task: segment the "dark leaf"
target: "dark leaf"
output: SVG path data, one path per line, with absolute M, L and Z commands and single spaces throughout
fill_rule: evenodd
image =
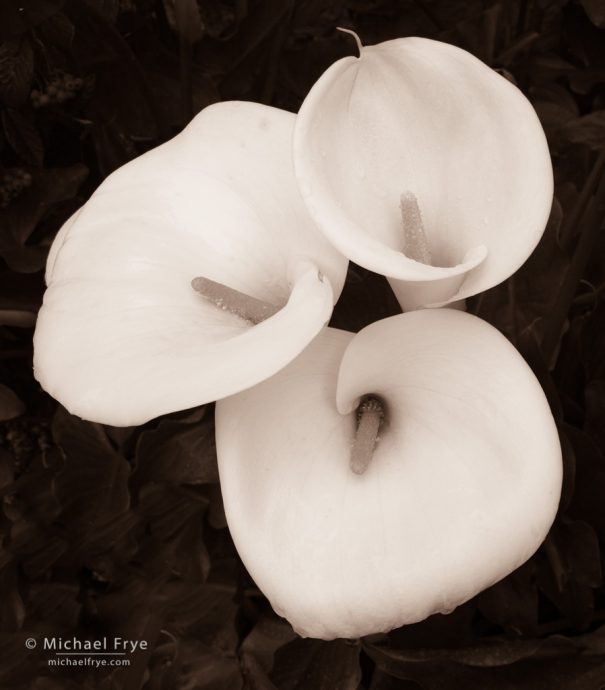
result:
M 120 0 L 85 0 L 90 4 L 96 8 L 109 22 L 114 23 L 118 16 L 120 8 Z
M 25 410 L 25 405 L 13 391 L 8 387 L 0 383 L 0 421 L 5 421 L 19 416 L 23 414 Z
M 22 34 L 28 31 L 59 11 L 63 4 L 63 0 L 3 0 L 0 4 L 0 40 L 6 40 Z
M 601 28 L 605 28 L 605 2 L 602 0 L 580 0 L 580 1 L 591 21 L 597 26 Z
M 42 575 L 48 576 L 48 572 L 68 550 L 68 543 L 48 529 L 41 529 L 38 524 L 25 519 L 14 523 L 10 533 L 10 551 L 20 558 L 23 567 L 29 577 L 36 578 Z
M 19 40 L 0 43 L 0 102 L 7 106 L 18 107 L 26 101 L 29 96 L 30 92 L 34 69 L 34 52 L 29 39 L 23 38 Z
M 329 642 L 310 639 L 297 639 L 279 649 L 275 655 L 275 661 L 271 679 L 279 690 L 356 690 L 361 680 L 361 670 L 359 666 L 359 644 L 340 640 Z
M 394 675 L 393 671 L 414 663 L 453 662 L 457 664 L 475 667 L 495 667 L 513 664 L 520 660 L 533 657 L 548 658 L 567 652 L 574 651 L 574 645 L 563 637 L 553 637 L 546 640 L 522 638 L 500 638 L 485 640 L 473 647 L 413 649 L 404 650 L 391 648 L 376 644 L 364 644 L 364 649 L 374 660 L 380 668 Z
M 136 453 L 137 470 L 135 477 L 141 483 L 152 481 L 180 484 L 201 484 L 218 482 L 218 473 L 213 426 L 206 422 L 187 424 L 167 419 L 160 422 L 156 429 L 143 432 L 138 441 Z
M 78 601 L 79 587 L 74 583 L 52 582 L 41 582 L 33 585 L 30 592 L 30 612 L 40 619 L 62 627 L 74 628 L 77 624 L 83 605 Z
M 259 621 L 245 639 L 241 647 L 241 653 L 244 670 L 250 669 L 255 678 L 259 676 L 257 666 L 266 674 L 270 674 L 274 664 L 274 657 L 277 650 L 296 639 L 296 635 L 290 625 L 284 620 L 270 612 L 263 615 Z
M 144 686 L 149 690 L 172 690 L 179 688 L 186 690 L 242 690 L 243 681 L 237 660 L 234 655 L 225 654 L 209 647 L 198 640 L 189 638 L 164 643 L 156 649 L 150 667 L 150 684 Z
M 380 669 L 375 669 L 372 678 L 371 684 L 368 690 L 422 690 L 421 686 L 412 681 L 396 678 L 387 674 Z
M 53 436 L 65 455 L 64 467 L 57 473 L 54 482 L 54 492 L 62 507 L 62 512 L 70 528 L 80 532 L 92 532 L 99 526 L 128 509 L 130 501 L 130 497 L 127 484 L 130 472 L 130 468 L 126 460 L 115 452 L 102 429 L 99 425 L 83 421 L 59 409 L 56 415 L 53 426 Z
M 592 380 L 587 384 L 584 391 L 586 408 L 586 430 L 594 437 L 595 441 L 604 444 L 600 447 L 605 447 L 605 378 Z
M 233 652 L 237 644 L 237 636 L 235 628 L 235 618 L 238 610 L 234 600 L 235 591 L 234 587 L 211 583 L 181 581 L 167 583 L 158 594 L 156 604 L 165 610 L 165 619 L 170 625 L 171 629 L 180 635 L 191 633 L 206 643 L 227 652 Z
M 506 629 L 525 634 L 536 634 L 538 621 L 538 593 L 534 578 L 534 567 L 531 560 L 505 578 L 480 594 L 477 599 L 478 608 L 488 619 Z
M 46 19 L 39 27 L 39 31 L 44 42 L 65 49 L 69 47 L 73 40 L 75 32 L 75 28 L 73 24 L 64 13 L 59 12 Z
M 37 166 L 41 166 L 43 161 L 44 151 L 41 135 L 32 119 L 19 110 L 7 108 L 2 111 L 1 119 L 4 133 L 9 144 L 15 153 L 26 163 Z
M 560 131 L 560 136 L 565 142 L 582 144 L 594 150 L 602 150 L 605 146 L 605 110 L 600 110 L 568 121 Z
M 46 247 L 25 245 L 39 222 L 59 204 L 72 199 L 87 176 L 88 172 L 84 166 L 76 165 L 70 168 L 50 169 L 34 173 L 32 183 L 8 208 L 0 210 L 0 219 L 2 230 L 0 234 L 0 254 L 14 271 L 29 273 L 40 270 L 44 265 L 47 253 Z
M 573 498 L 569 508 L 570 515 L 595 527 L 601 539 L 605 544 L 605 511 L 603 511 L 603 497 L 605 493 L 605 458 L 601 449 L 587 432 L 565 425 L 566 435 L 573 447 L 575 459 L 575 482 Z

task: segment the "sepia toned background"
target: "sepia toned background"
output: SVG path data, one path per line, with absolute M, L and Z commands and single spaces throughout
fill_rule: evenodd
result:
M 598 690 L 605 687 L 605 590 L 602 585 L 605 515 L 605 0 L 197 0 L 1 0 L 0 5 L 0 512 L 0 689 L 265 690 Z M 58 228 L 112 170 L 177 133 L 202 107 L 223 99 L 253 100 L 296 111 L 312 84 L 334 60 L 356 52 L 353 39 L 335 30 L 339 26 L 356 29 L 365 45 L 410 34 L 436 38 L 466 48 L 519 86 L 535 106 L 550 141 L 557 194 L 544 239 L 526 265 L 505 283 L 469 301 L 469 309 L 499 328 L 525 356 L 546 392 L 560 431 L 566 473 L 560 512 L 546 543 L 528 563 L 448 616 L 437 615 L 420 624 L 359 641 L 322 642 L 297 638 L 288 624 L 277 618 L 239 561 L 224 521 L 216 466 L 212 406 L 167 416 L 137 428 L 115 429 L 74 419 L 42 392 L 32 376 L 32 333 L 43 292 L 43 269 L 48 249 Z M 28 649 L 25 640 L 46 637 L 94 639 L 117 636 L 147 640 L 149 649 L 132 654 L 128 669 L 51 669 L 41 648 Z M 353 330 L 400 310 L 384 279 L 352 265 L 331 324 Z

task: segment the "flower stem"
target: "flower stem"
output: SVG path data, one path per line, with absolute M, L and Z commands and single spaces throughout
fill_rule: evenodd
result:
M 378 433 L 384 417 L 383 405 L 377 397 L 367 397 L 360 404 L 358 408 L 358 425 L 354 442 L 352 448 L 350 460 L 350 468 L 354 474 L 361 475 L 366 471 L 371 461 L 376 444 L 378 440 Z

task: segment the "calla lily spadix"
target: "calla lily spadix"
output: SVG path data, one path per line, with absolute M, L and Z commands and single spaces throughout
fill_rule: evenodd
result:
M 135 425 L 167 412 L 183 409 L 231 395 L 276 373 L 299 353 L 327 322 L 344 281 L 346 262 L 317 231 L 302 202 L 294 179 L 290 145 L 295 115 L 253 103 L 227 102 L 205 108 L 179 136 L 115 171 L 60 231 L 49 254 L 46 276 L 48 286 L 35 333 L 35 375 L 45 389 L 74 414 L 93 421 L 117 425 Z
M 326 236 L 346 256 L 362 266 L 387 276 L 404 310 L 451 303 L 490 288 L 507 278 L 527 259 L 542 235 L 550 212 L 553 190 L 552 169 L 545 136 L 532 105 L 516 87 L 465 50 L 444 43 L 416 37 L 397 39 L 360 49 L 360 57 L 346 57 L 333 64 L 312 87 L 300 110 L 294 133 L 294 156 L 297 178 L 308 209 Z
M 534 553 L 547 533 L 557 511 L 562 479 L 561 452 L 556 427 L 541 387 L 519 353 L 496 329 L 473 315 L 449 309 L 414 311 L 371 324 L 356 335 L 327 327 L 300 356 L 268 381 L 216 404 L 217 446 L 222 490 L 229 529 L 246 567 L 277 613 L 287 618 L 299 634 L 326 639 L 360 637 L 422 620 L 433 613 L 448 612 L 514 570 Z

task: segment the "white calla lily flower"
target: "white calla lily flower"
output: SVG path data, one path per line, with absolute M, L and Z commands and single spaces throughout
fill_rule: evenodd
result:
M 259 386 L 217 403 L 216 426 L 220 478 L 229 528 L 244 564 L 277 613 L 287 618 L 300 635 L 326 639 L 358 637 L 417 622 L 436 612 L 446 613 L 511 572 L 531 557 L 546 535 L 557 511 L 562 481 L 561 451 L 556 427 L 542 389 L 522 357 L 497 330 L 475 316 L 449 309 L 415 311 L 374 323 L 357 334 L 326 328 L 295 361 Z
M 207 107 L 179 136 L 115 171 L 60 231 L 50 251 L 46 275 L 48 287 L 35 332 L 35 374 L 42 386 L 72 413 L 93 421 L 122 426 L 139 424 L 161 414 L 212 401 L 237 392 L 272 375 L 298 355 L 327 322 L 344 281 L 347 263 L 316 229 L 301 200 L 294 177 L 290 145 L 295 115 L 253 103 L 231 102 Z
M 421 38 L 403 38 L 361 48 L 360 58 L 348 57 L 335 62 L 312 87 L 299 112 L 294 134 L 294 156 L 297 178 L 307 206 L 324 234 L 341 252 L 361 266 L 387 276 L 404 310 L 449 304 L 485 290 L 503 281 L 524 263 L 540 239 L 549 216 L 553 192 L 552 168 L 545 136 L 532 105 L 516 87 L 466 51 L 445 43 Z

